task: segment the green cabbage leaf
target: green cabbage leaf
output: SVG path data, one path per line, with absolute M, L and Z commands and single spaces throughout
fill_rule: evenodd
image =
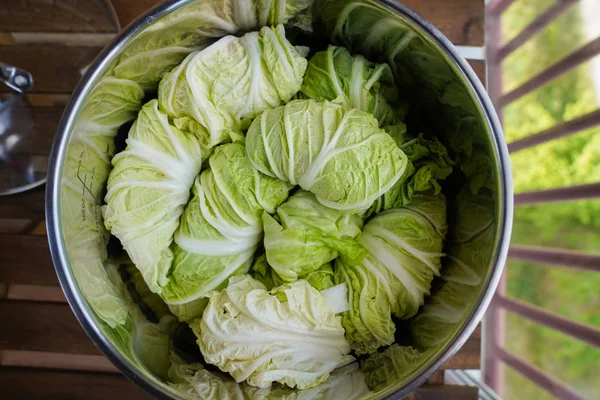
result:
M 312 100 L 295 100 L 282 107 L 267 110 L 254 120 L 247 133 L 246 150 L 254 167 L 264 174 L 301 187 L 313 193 L 321 204 L 334 209 L 356 212 L 368 209 L 376 199 L 391 188 L 403 175 L 407 169 L 408 159 L 386 132 L 378 128 L 377 120 L 368 113 L 329 102 L 319 102 Z
M 448 254 L 447 261 L 442 272 L 442 281 L 438 289 L 431 295 L 419 314 L 414 317 L 410 325 L 411 335 L 417 345 L 427 348 L 442 344 L 450 337 L 457 326 L 467 315 L 480 292 L 489 267 L 489 262 L 492 256 L 495 232 L 494 215 L 494 198 L 492 192 L 485 188 L 481 188 L 474 194 L 468 182 L 457 197 L 454 228 L 451 239 L 448 245 Z
M 190 189 L 196 176 L 200 171 L 202 160 L 202 149 L 195 136 L 183 132 L 169 123 L 167 115 L 160 111 L 156 100 L 152 100 L 143 107 L 126 140 L 127 148 L 115 156 L 112 161 L 114 168 L 111 172 L 107 183 L 106 205 L 103 209 L 105 227 L 117 237 L 153 292 L 160 293 L 168 281 L 167 274 L 173 260 L 173 254 L 170 248 L 173 239 L 173 235 L 179 224 L 179 219 L 188 200 Z
M 293 389 L 280 385 L 274 385 L 270 388 L 258 388 L 248 385 L 244 385 L 244 391 L 250 400 L 354 400 L 362 399 L 369 394 L 369 389 L 366 384 L 365 380 L 365 376 L 359 368 L 359 364 L 355 362 L 337 369 L 332 373 L 327 381 L 314 388 L 302 390 Z
M 362 265 L 345 265 L 338 259 L 335 264 L 334 273 L 334 282 L 338 284 L 345 283 L 348 289 L 349 311 L 342 313 L 342 323 L 347 338 L 353 350 L 359 355 L 371 353 L 381 346 L 389 345 L 393 342 L 396 329 L 391 317 L 393 299 L 391 294 L 386 291 L 388 285 L 383 274 L 374 269 L 366 268 Z
M 208 371 L 201 363 L 188 363 L 173 352 L 170 357 L 171 363 L 168 373 L 169 385 L 180 396 L 187 399 L 194 399 L 207 400 L 211 399 L 228 400 L 246 400 L 247 397 L 242 390 L 242 387 L 238 384 L 230 377 L 218 372 Z
M 231 278 L 228 287 L 213 295 L 201 319 L 192 322 L 191 326 L 198 338 L 198 343 L 205 360 L 231 375 L 238 383 L 246 380 L 248 384 L 262 388 L 269 387 L 275 381 L 293 388 L 306 389 L 324 383 L 335 368 L 348 362 L 349 345 L 345 338 L 339 315 L 335 315 L 326 298 L 304 280 L 286 284 L 270 292 L 266 290 L 265 286 L 248 275 Z
M 178 128 L 195 133 L 205 147 L 212 147 L 229 139 L 232 131 L 238 133 L 249 126 L 251 120 L 265 110 L 276 107 L 288 101 L 299 91 L 306 68 L 307 61 L 285 37 L 285 30 L 281 24 L 274 28 L 264 27 L 258 32 L 250 32 L 241 37 L 226 36 L 201 51 L 190 54 L 183 62 L 164 77 L 159 86 L 158 97 L 161 109 L 169 114 Z
M 424 296 L 429 294 L 432 279 L 440 274 L 442 251 L 447 230 L 446 203 L 444 195 L 419 195 L 405 208 L 394 209 L 381 213 L 369 222 L 364 228 L 361 243 L 369 251 L 370 257 L 365 263 L 377 264 L 378 270 L 385 272 L 386 279 L 389 283 L 389 289 L 396 301 L 391 311 L 397 318 L 405 319 L 415 315 L 419 307 L 423 304 Z
M 208 304 L 208 298 L 203 297 L 190 301 L 186 303 L 178 304 L 169 304 L 167 305 L 171 313 L 177 317 L 179 321 L 184 322 L 188 322 L 195 318 L 201 316 L 204 310 Z
M 148 312 L 150 304 L 157 305 L 155 295 L 146 288 L 142 288 L 145 284 L 140 275 L 130 275 L 127 281 L 123 281 L 117 264 L 108 264 L 107 273 L 112 283 L 119 288 L 120 293 L 126 302 L 129 316 L 125 324 L 117 326 L 112 332 L 112 336 L 117 342 L 123 353 L 141 368 L 162 379 L 166 379 L 170 365 L 169 357 L 172 347 L 170 336 L 178 324 L 177 319 L 169 313 L 160 314 L 153 311 Z M 133 270 L 128 264 L 125 268 L 129 271 Z M 137 288 L 142 289 L 139 293 Z
M 140 272 L 130 260 L 126 260 L 120 267 L 119 271 L 122 280 L 128 290 L 130 295 L 142 311 L 149 319 L 158 320 L 164 316 L 171 313 L 168 307 L 159 295 L 151 291 L 145 282 Z
M 421 195 L 415 197 L 409 207 L 389 210 L 379 214 L 365 225 L 360 242 L 367 250 L 368 254 L 359 265 L 345 264 L 341 258 L 336 262 L 335 283 L 347 283 L 350 311 L 343 314 L 342 322 L 346 331 L 346 335 L 354 350 L 359 354 L 371 353 L 380 346 L 392 344 L 394 337 L 395 328 L 391 319 L 391 314 L 400 319 L 407 319 L 415 315 L 429 293 L 433 278 L 440 275 L 442 251 L 447 229 L 445 198 L 441 195 Z
M 70 265 L 80 289 L 93 310 L 106 324 L 113 328 L 127 321 L 127 306 L 118 289 L 109 279 L 106 272 L 108 233 L 104 226 L 101 209 L 105 183 L 111 168 L 110 161 L 115 151 L 114 139 L 120 126 L 136 117 L 144 94 L 139 85 L 131 81 L 109 77 L 100 81 L 89 95 L 75 123 L 64 163 L 60 191 L 60 207 L 62 231 Z
M 256 171 L 249 162 L 243 144 L 231 143 L 216 147 L 208 162 L 209 166 L 195 181 L 192 191 L 193 196 L 182 215 L 180 225 L 174 236 L 174 243 L 172 247 L 174 258 L 169 274 L 168 283 L 163 287 L 162 296 L 169 305 L 182 305 L 204 297 L 212 290 L 220 289 L 227 284 L 227 280 L 231 275 L 246 273 L 251 265 L 253 256 L 262 238 L 263 233 L 262 216 L 263 211 L 272 212 L 287 198 L 288 192 L 287 184 Z
M 313 0 L 279 0 L 267 2 L 256 0 L 205 0 L 193 2 L 176 10 L 147 27 L 123 49 L 113 70 L 114 76 L 134 81 L 141 85 L 144 90 L 155 90 L 163 76 L 177 66 L 191 53 L 203 49 L 213 41 L 228 34 L 232 35 L 242 31 L 252 30 L 265 26 L 274 26 L 287 23 L 291 19 L 309 8 Z
M 425 359 L 425 354 L 412 347 L 408 346 L 402 346 L 394 344 L 381 352 L 375 353 L 361 363 L 361 368 L 365 376 L 366 383 L 371 390 L 376 391 L 383 389 L 392 383 L 399 384 L 411 375 Z
M 442 190 L 441 182 L 447 178 L 452 172 L 454 163 L 449 157 L 447 149 L 436 137 L 426 138 L 421 134 L 415 137 L 408 134 L 402 123 L 385 128 L 387 132 L 392 136 L 400 148 L 407 156 L 409 160 L 408 172 L 387 192 L 379 198 L 365 215 L 368 216 L 381 211 L 402 207 L 410 204 L 414 196 L 420 193 L 427 193 L 439 194 Z
M 321 101 L 326 100 L 335 101 L 345 106 L 352 107 L 371 113 L 379 122 L 380 127 L 400 123 L 401 116 L 395 111 L 394 102 L 399 98 L 392 72 L 387 64 L 376 64 L 369 61 L 362 55 L 351 55 L 347 49 L 343 47 L 329 46 L 327 50 L 316 53 L 309 61 L 307 69 L 302 85 L 301 91 L 306 97 Z
M 363 224 L 362 220 L 359 216 L 326 207 L 319 203 L 312 193 L 301 190 L 293 195 L 284 203 L 277 208 L 277 214 L 275 218 L 267 213 L 263 213 L 264 235 L 264 243 L 266 258 L 269 264 L 284 281 L 295 281 L 300 276 L 316 271 L 324 264 L 329 262 L 340 256 L 352 261 L 359 262 L 366 254 L 364 249 L 354 240 L 360 237 Z
M 238 385 L 230 376 L 221 373 L 207 370 L 201 363 L 188 363 L 172 352 L 171 359 L 171 366 L 168 373 L 169 386 L 181 396 L 187 399 L 196 399 L 205 400 L 214 399 L 237 400 L 358 400 L 369 394 L 369 389 L 365 381 L 365 375 L 359 368 L 359 364 L 355 362 L 335 370 L 331 374 L 328 380 L 314 388 L 300 390 L 277 384 L 267 388 L 260 388 L 243 383 Z
M 416 93 L 420 96 L 444 105 L 444 113 L 450 111 L 458 113 L 447 118 L 441 114 L 437 116 L 451 124 L 465 117 L 472 118 L 479 114 L 472 97 L 465 85 L 460 80 L 448 61 L 439 50 L 423 38 L 408 24 L 398 19 L 391 10 L 377 4 L 354 0 L 317 0 L 313 9 L 315 30 L 322 31 L 329 37 L 332 43 L 344 46 L 353 52 L 358 52 L 375 61 L 387 63 L 393 72 L 397 86 Z
M 265 254 L 262 253 L 256 257 L 249 273 L 253 278 L 264 284 L 268 291 L 286 283 L 284 279 L 280 277 L 276 271 L 269 265 Z M 327 263 L 315 270 L 304 275 L 299 276 L 298 279 L 303 279 L 309 282 L 311 286 L 320 291 L 327 289 L 334 286 L 333 273 L 333 269 L 330 263 Z

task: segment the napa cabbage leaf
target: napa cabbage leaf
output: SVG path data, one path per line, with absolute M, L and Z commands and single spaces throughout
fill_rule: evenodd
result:
M 294 100 L 284 106 L 265 111 L 253 121 L 246 138 L 246 149 L 252 164 L 256 169 L 267 175 L 295 185 L 313 193 L 321 204 L 331 208 L 352 212 L 359 212 L 369 208 L 376 199 L 391 188 L 405 173 L 408 163 L 406 155 L 396 146 L 394 141 L 386 132 L 379 128 L 377 120 L 368 113 L 329 102 L 318 102 L 314 100 Z
M 337 367 L 347 363 L 350 346 L 346 340 L 339 316 L 335 315 L 326 298 L 306 281 L 302 280 L 286 284 L 269 292 L 265 286 L 248 275 L 231 278 L 228 287 L 212 296 L 202 318 L 192 322 L 191 326 L 198 337 L 198 343 L 205 360 L 231 375 L 238 382 L 246 381 L 250 385 L 262 388 L 269 387 L 275 381 L 293 388 L 304 389 L 314 387 L 326 381 L 332 371 Z
M 112 158 L 113 169 L 110 174 L 107 185 L 106 204 L 103 208 L 104 224 L 119 240 L 153 292 L 160 293 L 168 281 L 167 275 L 173 260 L 173 254 L 170 248 L 174 233 L 179 225 L 179 219 L 188 200 L 190 188 L 202 165 L 202 149 L 196 137 L 182 131 L 170 124 L 167 115 L 159 110 L 157 100 L 152 100 L 143 107 L 126 140 L 127 148 Z
M 225 286 L 230 275 L 246 273 L 251 265 L 254 254 L 263 236 L 262 211 L 273 212 L 288 196 L 288 187 L 285 183 L 256 171 L 249 162 L 243 144 L 232 143 L 218 146 L 208 160 L 209 167 L 195 180 L 192 191 L 193 196 L 182 215 L 180 225 L 174 236 L 174 243 L 172 247 L 174 258 L 170 270 L 167 284 L 163 287 L 162 296 L 169 305 L 180 305 L 192 302 L 204 297 L 211 291 Z
M 264 235 L 264 245 L 266 257 L 269 264 L 284 281 L 295 281 L 300 276 L 308 274 L 317 270 L 324 264 L 332 261 L 339 256 L 345 257 L 350 262 L 359 262 L 365 256 L 365 250 L 354 240 L 360 237 L 363 221 L 359 216 L 326 207 L 319 203 L 312 193 L 301 190 L 292 195 L 288 200 L 277 208 L 277 215 L 273 217 L 267 213 L 263 213 Z
M 392 73 L 387 63 L 377 64 L 368 61 L 363 55 L 352 55 L 345 47 L 329 46 L 327 50 L 316 53 L 309 61 L 301 90 L 302 94 L 310 98 L 320 101 L 326 100 L 335 101 L 346 106 L 356 108 L 371 113 L 379 122 L 380 126 L 392 125 L 401 121 L 403 108 L 393 103 L 398 100 L 398 94 Z M 398 113 L 394 107 L 398 107 Z
M 279 0 L 266 2 L 257 0 L 209 0 L 205 1 L 195 1 L 172 12 L 147 27 L 122 50 L 112 72 L 116 77 L 135 81 L 145 90 L 151 91 L 156 89 L 162 77 L 176 67 L 191 53 L 201 50 L 220 37 L 267 26 L 274 26 L 286 23 L 309 8 L 313 0 Z
M 62 170 L 60 193 L 60 217 L 62 232 L 70 265 L 78 285 L 89 304 L 99 318 L 112 328 L 125 323 L 127 319 L 127 306 L 117 287 L 109 279 L 106 273 L 108 233 L 103 223 L 101 208 L 105 191 L 104 187 L 111 168 L 110 161 L 115 152 L 115 137 L 120 126 L 135 118 L 140 108 L 144 93 L 137 83 L 127 80 L 109 77 L 101 80 L 90 93 L 75 123 Z
M 258 32 L 250 32 L 241 37 L 226 36 L 201 51 L 189 54 L 183 62 L 164 77 L 159 86 L 158 97 L 161 109 L 169 114 L 178 128 L 192 132 L 198 136 L 205 147 L 212 147 L 229 139 L 233 132 L 240 132 L 249 126 L 251 120 L 264 110 L 276 107 L 288 101 L 299 91 L 306 68 L 307 61 L 285 37 L 285 30 L 281 24 L 274 28 L 264 27 Z
M 358 354 L 370 353 L 379 347 L 391 344 L 394 339 L 395 328 L 391 318 L 392 313 L 398 319 L 407 319 L 415 315 L 429 293 L 433 278 L 440 275 L 442 251 L 447 229 L 445 198 L 441 195 L 422 195 L 414 198 L 409 207 L 389 210 L 379 214 L 365 225 L 360 242 L 369 252 L 359 265 L 346 264 L 341 258 L 336 261 L 335 283 L 347 283 L 350 311 L 343 314 L 342 322 L 351 345 Z

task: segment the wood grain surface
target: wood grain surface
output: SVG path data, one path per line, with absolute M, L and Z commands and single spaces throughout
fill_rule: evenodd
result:
M 129 0 L 112 0 L 112 3 L 117 15 L 120 22 L 121 27 L 124 28 L 128 25 L 134 20 L 147 11 L 161 2 L 160 0 L 137 0 L 133 1 Z
M 481 60 L 468 60 L 469 63 L 479 78 L 481 82 L 485 87 L 486 85 L 487 79 L 486 72 L 486 65 L 485 61 Z
M 2 234 L 18 233 L 18 234 L 31 232 L 38 223 L 44 220 L 45 216 L 45 188 L 43 186 L 26 192 L 9 196 L 0 197 L 0 239 L 0 249 L 9 249 L 9 244 L 5 244 L 10 240 L 10 236 Z M 19 258 L 6 254 L 0 254 L 0 277 L 2 277 L 3 271 L 9 267 L 4 268 L 4 261 L 2 257 L 9 258 Z M 55 130 L 57 125 L 52 125 L 51 129 Z
M 34 92 L 68 93 L 72 91 L 81 78 L 82 74 L 82 69 L 90 64 L 98 54 L 102 48 L 98 47 L 78 46 L 65 46 L 53 44 L 25 44 L 23 45 L 0 45 L 0 54 L 3 62 L 12 65 L 22 68 L 30 72 L 34 78 Z M 11 89 L 0 84 L 0 91 L 7 92 Z
M 78 32 L 117 32 L 119 27 L 117 19 L 108 0 L 7 0 L 0 2 L 0 31 Z M 133 3 L 137 1 L 126 0 Z
M 49 253 L 48 242 L 46 236 L 38 236 L 22 234 L 2 234 L 0 237 L 0 267 L 0 282 L 7 283 L 26 283 L 34 285 L 57 285 L 57 280 Z
M 9 367 L 1 369 L 0 378 L 0 386 L 2 390 L 2 398 L 6 400 L 29 399 L 64 400 L 84 399 L 89 400 L 124 399 L 133 400 L 148 400 L 152 398 L 138 387 L 120 375 L 107 373 L 69 372 L 56 370 L 13 368 Z
M 440 385 L 433 384 L 429 385 L 425 385 L 403 399 L 408 400 L 474 400 L 478 398 L 478 388 L 473 387 L 446 385 Z
M 42 370 L 14 368 L 4 368 L 0 377 L 0 387 L 4 387 L 3 399 L 7 400 L 43 398 L 49 400 L 79 399 L 100 400 L 120 398 L 131 400 L 150 400 L 150 396 L 121 376 L 103 373 L 71 372 L 52 370 Z M 411 400 L 468 400 L 477 399 L 477 389 L 472 387 L 441 385 L 425 385 L 404 399 Z
M 404 0 L 400 1 L 419 14 L 436 27 L 456 45 L 473 46 L 482 46 L 484 43 L 484 8 L 481 0 Z
M 99 351 L 80 326 L 70 308 L 68 304 L 45 303 L 26 301 L 15 301 L 5 300 L 0 302 L 0 321 L 3 321 L 3 326 L 0 330 L 0 349 L 42 351 L 46 352 L 92 354 L 99 354 Z
M 150 399 L 147 394 L 119 374 L 86 335 L 74 316 L 58 284 L 50 256 L 45 231 L 44 186 L 22 194 L 0 197 L 0 332 L 0 399 Z M 27 95 L 32 108 L 31 128 L 37 135 L 25 143 L 29 152 L 44 156 L 48 154 L 64 107 L 82 72 L 116 33 L 158 2 L 154 0 L 112 0 L 112 8 L 107 0 L 0 0 L 0 60 L 29 70 L 35 77 L 35 90 Z M 483 2 L 478 0 L 404 0 L 405 4 L 433 23 L 456 45 L 483 45 Z M 476 389 L 443 385 L 443 372 L 438 372 L 422 387 L 406 398 L 415 400 L 444 399 L 469 400 L 478 398 Z M 464 346 L 443 368 L 477 369 L 480 365 L 481 333 L 479 327 Z M 470 61 L 481 80 L 485 83 L 485 65 L 483 61 Z M 0 85 L 0 92 L 8 92 L 7 88 Z

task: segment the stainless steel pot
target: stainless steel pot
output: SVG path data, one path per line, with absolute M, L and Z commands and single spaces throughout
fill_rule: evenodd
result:
M 400 340 L 419 348 L 422 356 L 417 368 L 408 375 L 391 377 L 367 396 L 372 398 L 401 397 L 418 387 L 459 349 L 474 330 L 490 301 L 500 277 L 508 247 L 512 217 L 512 186 L 508 155 L 500 124 L 488 97 L 475 74 L 449 41 L 433 26 L 403 5 L 391 0 L 367 1 L 331 1 L 329 7 L 339 7 L 336 21 L 315 16 L 315 34 L 328 36 L 327 41 L 342 44 L 377 61 L 388 61 L 392 66 L 404 93 L 416 107 L 420 119 L 429 121 L 458 161 L 456 171 L 444 189 L 449 200 L 450 230 L 443 275 L 434 282 L 432 293 L 416 318 L 399 327 Z M 139 82 L 147 95 L 154 90 L 161 70 L 144 77 L 128 75 L 118 67 L 140 51 L 139 41 L 153 34 L 155 46 L 170 45 L 166 38 L 182 26 L 172 22 L 190 14 L 199 1 L 179 0 L 167 2 L 150 11 L 127 28 L 103 51 L 89 69 L 72 96 L 58 129 L 50 161 L 46 199 L 48 234 L 52 256 L 61 285 L 75 314 L 87 333 L 106 356 L 128 377 L 152 395 L 163 398 L 176 397 L 176 393 L 162 380 L 141 366 L 117 342 L 115 331 L 96 305 L 108 278 L 103 267 L 108 262 L 106 248 L 107 234 L 104 229 L 100 210 L 114 146 L 99 147 L 97 140 L 99 134 L 111 140 L 120 128 L 114 125 L 109 131 L 94 131 L 94 112 L 101 109 L 102 82 L 112 75 Z M 194 31 L 191 40 L 200 40 L 201 33 Z

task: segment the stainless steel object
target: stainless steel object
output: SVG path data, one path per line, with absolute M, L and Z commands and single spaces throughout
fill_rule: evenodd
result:
M 45 182 L 46 174 L 47 156 L 30 151 L 30 147 L 35 140 L 34 126 L 31 107 L 23 94 L 33 89 L 33 78 L 29 72 L 7 64 L 0 62 L 0 82 L 5 84 L 16 92 L 0 95 L 0 196 L 18 193 L 37 187 Z
M 34 122 L 32 109 L 24 95 L 13 93 L 0 94 L 0 196 L 14 194 L 29 190 L 43 184 L 46 180 L 49 144 L 44 149 L 44 141 L 37 137 L 40 133 Z
M 33 80 L 32 75 L 28 72 L 22 69 L 0 62 L 0 81 L 19 93 L 23 93 L 29 91 L 33 89 Z
M 434 108 L 421 110 L 424 118 L 436 120 L 453 133 L 440 132 L 440 139 L 451 142 L 460 156 L 457 177 L 452 182 L 448 193 L 451 210 L 451 230 L 446 263 L 469 267 L 470 279 L 446 276 L 436 281 L 434 293 L 426 300 L 424 315 L 437 316 L 436 330 L 427 341 L 424 336 L 414 337 L 424 351 L 420 366 L 410 375 L 400 380 L 385 382 L 384 387 L 370 394 L 370 398 L 401 397 L 417 388 L 461 347 L 476 327 L 490 301 L 501 274 L 508 248 L 512 216 L 512 185 L 508 154 L 498 119 L 483 87 L 472 70 L 448 40 L 434 27 L 406 7 L 392 0 L 335 2 L 336 7 L 350 6 L 345 14 L 345 24 L 361 22 L 352 38 L 344 37 L 346 25 L 324 26 L 321 30 L 333 40 L 364 51 L 369 57 L 388 60 L 397 73 L 407 71 L 411 73 L 414 92 L 430 99 L 432 92 L 436 97 Z M 175 397 L 176 393 L 164 382 L 141 367 L 117 344 L 111 329 L 92 309 L 92 301 L 84 295 L 85 282 L 77 281 L 82 269 L 87 267 L 86 260 L 79 257 L 78 238 L 73 232 L 98 236 L 97 242 L 102 244 L 104 235 L 100 209 L 109 167 L 105 163 L 103 168 L 86 164 L 98 148 L 86 147 L 85 130 L 81 129 L 82 115 L 92 92 L 105 77 L 115 73 L 115 68 L 121 62 L 120 55 L 133 48 L 144 35 L 169 32 L 173 15 L 184 16 L 198 1 L 180 0 L 165 3 L 150 11 L 121 33 L 102 53 L 88 70 L 73 95 L 59 127 L 51 156 L 46 199 L 48 235 L 53 259 L 61 285 L 76 316 L 88 334 L 109 359 L 127 376 L 153 395 L 163 398 Z M 366 40 L 388 28 L 402 36 L 393 46 L 367 46 Z M 463 291 L 462 303 L 454 305 L 452 316 L 446 311 L 440 293 L 458 288 Z M 421 48 L 410 53 L 413 57 L 411 63 L 404 61 L 406 49 L 416 40 Z M 100 245 L 88 264 L 105 261 L 105 254 Z M 476 259 L 464 261 L 469 246 L 487 250 L 478 252 Z M 458 91 L 459 97 L 448 96 L 445 91 L 449 86 Z M 152 88 L 152 84 L 144 83 L 145 88 Z M 467 143 L 470 150 L 461 149 Z M 422 322 L 412 321 L 413 326 Z

